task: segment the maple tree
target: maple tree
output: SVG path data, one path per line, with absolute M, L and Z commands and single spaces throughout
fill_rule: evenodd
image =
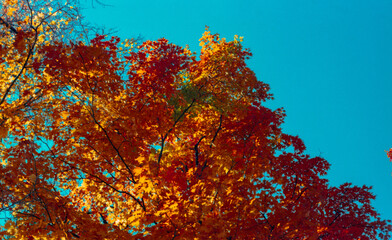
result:
M 177 46 L 164 39 L 137 44 L 133 41 L 99 35 L 90 40 L 70 38 L 72 28 L 67 27 L 72 18 L 72 7 L 66 4 L 50 9 L 50 1 L 39 1 L 34 11 L 28 1 L 5 0 L 1 17 L 0 56 L 0 132 L 1 144 L 0 191 L 0 210 L 12 213 L 12 217 L 3 224 L 1 236 L 18 239 L 279 239 L 388 239 L 392 230 L 389 221 L 382 220 L 370 203 L 375 197 L 368 186 L 358 187 L 347 183 L 337 187 L 330 187 L 324 177 L 329 167 L 328 162 L 320 157 L 311 157 L 305 153 L 305 146 L 300 138 L 283 133 L 281 128 L 285 115 L 283 109 L 271 110 L 262 104 L 271 97 L 268 85 L 258 80 L 245 63 L 252 54 L 241 45 L 242 39 L 236 36 L 232 42 L 206 31 L 200 40 L 201 52 L 198 58 L 188 49 Z

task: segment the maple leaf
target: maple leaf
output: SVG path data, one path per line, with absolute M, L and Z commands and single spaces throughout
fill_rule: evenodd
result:
M 299 137 L 286 134 L 282 129 L 285 114 L 282 109 L 271 110 L 263 105 L 265 101 L 272 98 L 268 84 L 259 81 L 246 62 L 252 52 L 242 47 L 242 38 L 235 36 L 232 42 L 206 31 L 200 40 L 201 53 L 198 58 L 188 50 L 163 39 L 138 44 L 129 40 L 122 41 L 116 36 L 97 35 L 89 41 L 81 39 L 72 41 L 73 32 L 66 26 L 72 25 L 71 15 L 73 7 L 59 7 L 55 1 L 37 1 L 33 17 L 23 1 L 7 0 L 3 7 L 14 14 L 2 20 L 1 29 L 19 24 L 18 31 L 9 31 L 0 37 L 0 95 L 0 159 L 1 209 L 12 213 L 12 217 L 4 224 L 1 236 L 21 239 L 271 239 L 389 239 L 392 228 L 390 222 L 382 219 L 370 203 L 375 197 L 368 186 L 361 187 L 345 184 L 338 187 L 330 187 L 325 176 L 330 165 L 324 158 L 307 156 L 305 144 Z M 11 21 L 16 15 L 19 21 Z

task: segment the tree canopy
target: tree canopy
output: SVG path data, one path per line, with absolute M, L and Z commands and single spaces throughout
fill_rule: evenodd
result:
M 389 221 L 382 220 L 370 203 L 375 198 L 369 186 L 354 186 L 348 183 L 332 188 L 324 177 L 330 165 L 324 158 L 308 156 L 301 138 L 283 133 L 281 125 L 286 117 L 283 109 L 271 110 L 263 102 L 272 98 L 267 84 L 259 81 L 245 62 L 251 55 L 251 51 L 242 47 L 242 38 L 236 36 L 230 41 L 206 30 L 200 40 L 201 52 L 198 56 L 187 48 L 177 46 L 164 39 L 139 43 L 131 39 L 122 41 L 116 36 L 97 35 L 90 39 L 83 25 L 78 25 L 78 13 L 72 4 L 61 1 L 4 0 L 0 15 L 0 148 L 0 211 L 13 214 L 2 226 L 1 236 L 13 239 L 278 239 L 389 239 L 392 228 Z

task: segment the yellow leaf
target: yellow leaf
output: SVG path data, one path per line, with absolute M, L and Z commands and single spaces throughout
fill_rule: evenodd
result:
M 68 118 L 68 117 L 70 114 L 68 112 L 64 111 L 60 113 L 61 118 L 64 119 Z
M 143 169 L 138 167 L 134 168 L 134 171 L 135 175 L 140 175 L 142 173 Z

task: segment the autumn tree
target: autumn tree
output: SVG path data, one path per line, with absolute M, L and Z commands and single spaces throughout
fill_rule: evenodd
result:
M 66 13 L 59 11 L 54 22 L 46 20 L 55 15 L 50 5 L 32 11 L 29 1 L 6 0 L 3 9 L 0 42 L 0 84 L 1 88 L 0 115 L 1 158 L 0 177 L 0 210 L 12 212 L 12 216 L 3 226 L 1 236 L 16 239 L 283 239 L 389 239 L 392 228 L 388 221 L 382 220 L 370 203 L 374 197 L 369 186 L 358 187 L 348 183 L 332 188 L 324 177 L 329 167 L 328 162 L 322 158 L 309 156 L 301 139 L 284 133 L 281 128 L 285 115 L 283 109 L 272 110 L 264 106 L 265 101 L 272 98 L 268 85 L 258 80 L 246 64 L 251 52 L 243 48 L 239 36 L 230 42 L 207 30 L 200 40 L 201 52 L 198 57 L 188 49 L 177 46 L 164 39 L 137 44 L 133 41 L 99 35 L 91 40 L 68 38 L 63 34 L 70 34 L 71 29 L 59 27 L 70 19 Z

